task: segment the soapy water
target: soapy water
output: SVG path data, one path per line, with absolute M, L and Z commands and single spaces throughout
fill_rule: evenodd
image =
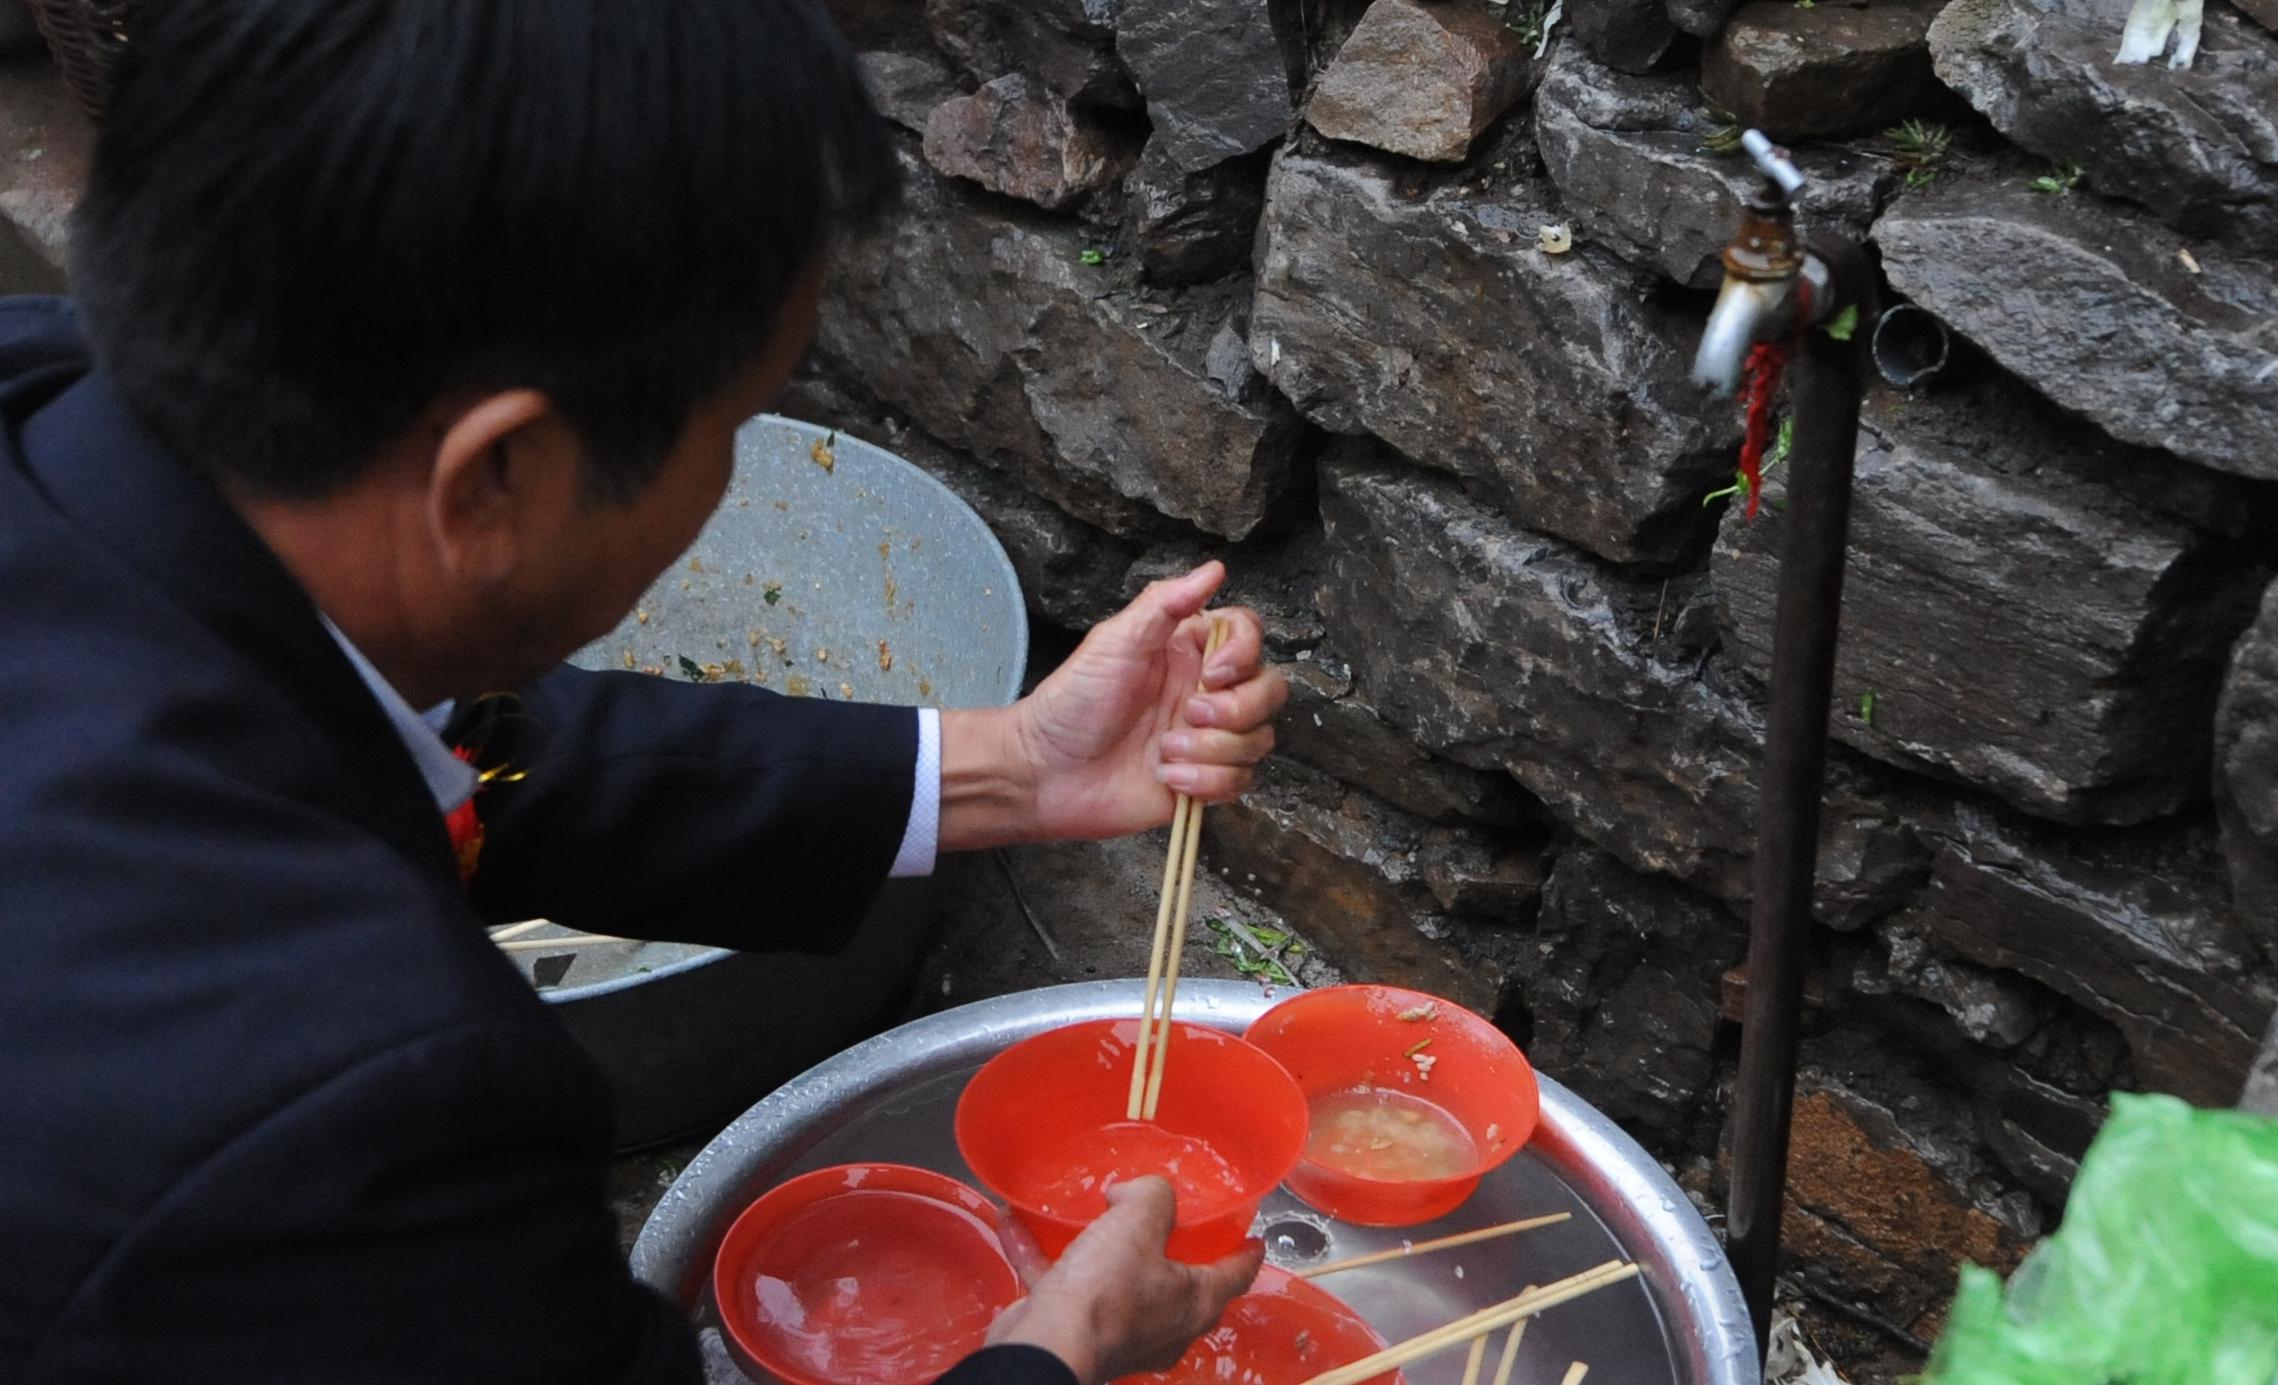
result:
M 1142 1120 L 1113 1123 L 1039 1156 L 1032 1166 L 1038 1175 L 1028 1192 L 1038 1211 L 1053 1217 L 1085 1222 L 1106 1211 L 1108 1191 L 1121 1182 L 1148 1175 L 1160 1175 L 1173 1184 L 1181 1222 L 1203 1220 L 1250 1200 L 1239 1172 L 1206 1142 Z
M 1389 1181 L 1435 1180 L 1461 1176 L 1473 1170 L 1480 1160 L 1477 1145 L 1461 1122 L 1434 1103 L 1409 1093 L 1365 1084 L 1316 1096 L 1310 1104 L 1310 1134 L 1304 1157 L 1313 1164 L 1361 1177 Z

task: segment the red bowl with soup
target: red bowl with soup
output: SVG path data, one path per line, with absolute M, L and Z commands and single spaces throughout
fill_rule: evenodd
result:
M 727 1342 L 741 1365 L 787 1385 L 926 1385 L 979 1347 L 995 1318 L 1024 1292 L 995 1228 L 995 1208 L 977 1191 L 937 1172 L 894 1164 L 854 1164 L 827 1168 L 791 1179 L 758 1198 L 730 1227 L 714 1260 L 713 1290 Z
M 1280 1183 L 1300 1157 L 1307 1131 L 1305 1100 L 1288 1073 L 1268 1055 L 1231 1033 L 1179 1021 L 1171 1025 L 1156 1120 L 1135 1122 L 1126 1116 L 1139 1019 L 1078 1022 L 1023 1040 L 992 1060 L 973 1076 L 958 1103 L 954 1125 L 959 1149 L 983 1186 L 1007 1202 L 1046 1255 L 1055 1256 L 1107 1207 L 1107 1193 L 1119 1182 L 1150 1174 L 1168 1178 L 1177 1194 L 1177 1214 L 1167 1252 L 1176 1260 L 1206 1264 L 1239 1248 L 1262 1199 Z
M 1532 1134 L 1539 1116 L 1539 1089 L 1531 1066 L 1513 1043 L 1486 1019 L 1444 999 L 1393 986 L 1355 985 L 1305 992 L 1280 1003 L 1254 1022 L 1245 1037 L 1284 1066 L 1306 1097 L 1309 1131 L 1303 1157 L 1286 1181 L 1291 1192 L 1310 1205 L 1346 1221 L 1375 1226 L 1408 1226 L 1441 1217 L 1464 1203 L 1484 1175 L 1516 1153 Z

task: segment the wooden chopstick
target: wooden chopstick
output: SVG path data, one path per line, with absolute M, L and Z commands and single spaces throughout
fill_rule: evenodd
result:
M 1561 1212 L 1517 1221 L 1354 1257 L 1296 1271 L 1298 1277 L 1309 1279 L 1419 1254 L 1464 1246 L 1570 1220 L 1571 1213 Z
M 1200 838 L 1202 805 L 1184 793 L 1175 800 L 1171 843 L 1167 857 L 1163 899 L 1159 905 L 1140 1040 L 1134 1055 L 1134 1100 L 1127 1102 L 1127 1119 L 1155 1119 L 1166 1067 L 1168 1043 L 1189 916 Z M 1204 667 L 1231 634 L 1227 623 L 1214 617 L 1210 620 L 1203 661 Z M 1161 1019 L 1150 1048 L 1149 1031 L 1156 1026 L 1156 1001 L 1159 995 Z M 1198 679 L 1198 693 L 1207 690 Z
M 1493 1381 L 1493 1385 L 1510 1385 L 1519 1347 L 1524 1336 L 1529 1320 L 1523 1318 L 1512 1326 L 1505 1343 Z M 1536 1292 L 1537 1285 L 1528 1285 L 1524 1291 L 1528 1293 Z
M 550 938 L 520 938 L 496 944 L 501 951 L 511 953 L 526 951 L 579 947 L 599 943 L 622 942 L 630 940 L 610 936 L 585 933 L 574 933 L 567 936 Z
M 550 925 L 552 921 L 545 919 L 535 919 L 492 930 L 488 936 L 493 943 L 502 943 Z
M 1501 1329 L 1544 1310 L 1638 1275 L 1637 1265 L 1612 1260 L 1600 1266 L 1475 1313 L 1409 1339 L 1370 1356 L 1311 1378 L 1303 1385 L 1357 1385 L 1479 1335 Z
M 1577 1361 L 1571 1364 L 1562 1381 L 1562 1385 L 1580 1385 L 1589 1370 L 1588 1364 Z
M 1157 917 L 1155 922 L 1144 999 L 1142 1023 L 1135 1047 L 1126 1116 L 1127 1121 L 1142 1119 L 1150 1068 L 1149 1055 L 1168 947 L 1169 930 L 1188 829 L 1190 801 L 1183 793 L 1176 798 Z
M 1490 1333 L 1483 1333 L 1472 1339 L 1461 1385 L 1478 1385 Z

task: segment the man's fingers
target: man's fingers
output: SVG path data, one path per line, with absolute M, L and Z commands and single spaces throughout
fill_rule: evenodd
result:
M 1024 1224 L 1010 1211 L 1000 1211 L 995 1218 L 1000 1241 L 1008 1259 L 1015 1269 L 1024 1287 L 1033 1290 L 1037 1281 L 1051 1268 L 1051 1264 Z
M 1255 771 L 1247 766 L 1240 767 L 1167 762 L 1158 769 L 1159 780 L 1170 789 L 1207 803 L 1231 802 L 1247 794 L 1254 785 Z
M 1110 1210 L 1094 1223 L 1111 1222 L 1143 1240 L 1152 1252 L 1160 1254 L 1175 1224 L 1176 1202 L 1172 1185 L 1160 1176 L 1149 1175 L 1117 1183 L 1105 1193 Z
M 1226 568 L 1214 559 L 1179 577 L 1162 579 L 1149 584 L 1133 602 L 1101 628 L 1129 624 L 1128 635 L 1143 646 L 1156 646 L 1168 639 L 1180 623 L 1200 613 L 1225 580 Z
M 1198 1331 L 1205 1331 L 1217 1322 L 1228 1304 L 1251 1287 L 1263 1263 L 1264 1247 L 1262 1240 L 1251 1239 L 1235 1252 L 1211 1264 L 1193 1268 L 1194 1281 L 1201 1297 L 1202 1321 Z
M 1211 727 L 1239 732 L 1266 725 L 1284 707 L 1289 695 L 1287 679 L 1277 670 L 1266 670 L 1231 688 L 1190 697 L 1182 707 L 1181 718 L 1191 727 Z
M 1177 731 L 1167 734 L 1162 742 L 1165 762 L 1244 767 L 1257 765 L 1270 754 L 1275 743 L 1275 729 L 1267 724 L 1245 732 L 1219 731 Z
M 1228 637 L 1220 649 L 1203 668 L 1201 680 L 1205 687 L 1213 689 L 1228 687 L 1253 675 L 1263 663 L 1262 625 L 1256 614 L 1246 608 L 1232 607 L 1213 612 L 1211 616 L 1227 624 Z

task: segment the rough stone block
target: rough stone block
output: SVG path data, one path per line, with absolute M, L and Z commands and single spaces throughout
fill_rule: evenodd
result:
M 1522 977 L 1517 987 L 1532 1017 L 1530 1059 L 1654 1148 L 1671 1157 L 1705 1148 L 1714 1132 L 1720 977 L 1745 954 L 1745 927 L 1724 908 L 1671 882 L 1634 873 L 1606 853 L 1584 848 L 1562 854 L 1543 889 L 1537 933 L 1539 968 Z
M 2012 1049 L 2029 1039 L 2050 1016 L 2051 1010 L 2041 990 L 2002 973 L 1959 960 L 1939 956 L 1922 935 L 1897 924 L 1877 929 L 1880 948 L 1866 957 L 1853 973 L 1851 985 L 1864 994 L 1902 994 L 1933 1004 L 1945 1012 L 1961 1032 L 1973 1042 L 1997 1049 Z
M 1216 279 L 1248 269 L 1263 204 L 1265 171 L 1262 159 L 1230 160 L 1196 172 L 1184 171 L 1164 152 L 1160 138 L 1150 140 L 1136 170 L 1126 181 L 1129 232 L 1133 249 L 1150 281 L 1172 287 Z
M 2215 796 L 2234 904 L 2241 918 L 2257 931 L 2270 958 L 2278 963 L 2278 582 L 2266 590 L 2258 619 L 2237 645 L 2219 703 L 2215 733 Z
M 1356 980 L 1402 985 L 1440 995 L 1481 1013 L 1494 1014 L 1499 998 L 1501 975 L 1471 964 L 1441 939 L 1445 928 L 1433 927 L 1421 876 L 1422 823 L 1291 763 L 1269 760 L 1254 791 L 1237 803 L 1209 809 L 1204 818 L 1204 853 L 1235 880 L 1256 883 L 1346 975 Z
M 1644 73 L 1673 62 L 1686 51 L 1676 18 L 1661 0 L 1568 0 L 1564 16 L 1568 34 L 1599 62 L 1631 73 Z
M 69 214 L 88 175 L 94 143 L 93 129 L 70 96 L 50 61 L 42 54 L 0 62 L 0 293 L 59 293 L 65 290 Z
M 1989 1187 L 1991 1174 L 1964 1135 L 1968 1119 L 1929 1091 L 1887 1101 L 1828 1071 L 1808 1070 L 1800 1076 L 1790 1132 L 1784 1251 L 1813 1266 L 1813 1278 L 1849 1297 L 1863 1300 L 1920 1335 L 1933 1336 L 1961 1263 L 1973 1263 L 2005 1272 L 2015 1267 L 2043 1226 L 2019 1194 L 2003 1198 Z
M 1434 758 L 1386 722 L 1355 686 L 1349 669 L 1318 658 L 1303 658 L 1285 665 L 1292 698 L 1277 723 L 1277 750 L 1428 820 L 1448 824 L 1466 821 L 1501 827 L 1517 826 L 1528 812 L 1518 788 L 1506 773 L 1468 768 Z
M 1435 900 L 1450 914 L 1510 925 L 1532 918 L 1542 893 L 1546 865 L 1540 841 L 1515 844 L 1493 841 L 1470 829 L 1437 828 L 1425 836 L 1422 860 L 1423 879 Z
M 1076 517 L 1131 538 L 1162 532 L 1166 515 L 1230 538 L 1255 528 L 1287 484 L 1301 425 L 1259 380 L 1214 382 L 1207 365 L 1212 340 L 1230 324 L 1240 333 L 1239 293 L 1196 298 L 1182 310 L 1109 286 L 1102 271 L 1082 264 L 1081 228 L 1033 220 L 960 194 L 920 166 L 911 166 L 904 214 L 890 230 L 848 247 L 832 278 L 817 346 L 827 363 L 946 443 L 1014 476 Z
M 2242 1096 L 2240 1105 L 2244 1109 L 2278 1117 L 2278 1016 L 2274 1016 L 2271 1026 Z
M 2199 1104 L 2220 1105 L 2235 1099 L 2278 996 L 2278 983 L 2224 900 L 2225 887 L 2206 832 L 2165 826 L 2108 834 L 2059 833 L 1963 804 L 1934 862 L 1931 888 L 1919 906 L 1899 918 L 1901 925 L 1981 964 L 2020 972 L 2112 1022 L 2127 1039 L 2139 1089 L 2171 1092 Z
M 1831 731 L 1876 759 L 1977 784 L 2034 813 L 2071 822 L 2136 823 L 2204 802 L 2209 778 L 2207 733 L 2226 656 L 2265 577 L 2230 540 L 2165 515 L 2145 499 L 2184 467 L 2116 445 L 2001 381 L 1917 400 L 1877 392 L 1860 430 Z M 1783 520 L 1777 470 L 1756 521 L 1728 514 L 1712 566 L 1730 654 L 1759 678 L 1768 676 Z
M 926 160 L 944 174 L 968 179 L 994 192 L 1054 210 L 1064 209 L 1115 183 L 1136 161 L 1137 150 L 1118 136 L 1080 117 L 1062 100 L 1022 75 L 1011 74 L 989 81 L 972 94 L 950 98 L 933 108 L 923 132 Z
M 1345 154 L 1283 151 L 1269 180 L 1251 342 L 1259 368 L 1313 420 L 1336 432 L 1376 434 L 1416 460 L 1472 479 L 1523 522 L 1622 562 L 1674 563 L 1693 549 L 1705 517 L 1699 498 L 1729 475 L 1738 419 L 1726 402 L 1704 399 L 1686 379 L 1700 324 L 1695 314 L 1652 304 L 1647 278 L 1593 246 L 1550 257 L 1535 245 L 1539 226 L 1564 220 L 1544 182 L 1497 174 L 1491 189 L 1449 178 L 1409 186 L 1378 165 Z
M 1562 822 L 1640 871 L 1672 875 L 1730 901 L 1747 896 L 1761 727 L 1752 708 L 1704 677 L 1697 658 L 1668 659 L 1654 636 L 1661 584 L 1604 567 L 1570 548 L 1521 530 L 1425 472 L 1355 459 L 1348 454 L 1324 459 L 1322 506 L 1334 557 L 1320 607 L 1382 716 L 1429 751 L 1468 765 L 1506 769 Z M 1847 765 L 1832 776 L 1826 836 L 1851 838 L 1847 849 L 1825 853 L 1820 904 L 1854 926 L 1884 909 L 1914 850 L 1903 797 L 1880 786 L 1866 794 Z
M 1561 48 L 1534 100 L 1538 148 L 1583 236 L 1607 244 L 1627 260 L 1690 287 L 1713 290 L 1722 280 L 1721 254 L 1742 216 L 1742 203 L 1760 180 L 1745 157 L 1718 156 L 1702 148 L 1710 127 L 1699 109 L 1697 88 L 1685 76 L 1628 76 L 1598 65 L 1570 45 Z M 1812 188 L 1802 223 L 1806 232 L 1825 228 L 1863 241 L 1894 176 L 1890 164 L 1846 149 L 1806 147 L 1794 153 Z
M 1721 29 L 1741 0 L 1667 0 L 1666 9 L 1671 22 L 1682 32 L 1703 39 L 1713 38 Z
M 923 21 L 936 43 L 978 82 L 1013 73 L 1028 75 L 1075 104 L 1134 112 L 1142 105 L 1136 87 L 1114 51 L 1117 0 L 924 0 Z
M 1886 274 L 1897 289 L 1939 316 L 2050 398 L 2121 440 L 2169 450 L 2212 468 L 2261 479 L 2278 479 L 2278 338 L 2278 275 L 2268 266 L 2200 246 L 2196 274 L 2178 257 L 2183 242 L 2165 228 L 2080 192 L 2058 198 L 2032 192 L 2021 177 L 1994 183 L 1963 177 L 1941 177 L 1930 189 L 1901 196 L 1874 228 Z
M 1121 0 L 1116 19 L 1119 52 L 1140 85 L 1162 154 L 1183 171 L 1194 172 L 1255 152 L 1285 133 L 1294 114 L 1289 81 L 1267 5 L 1257 0 Z
M 1422 160 L 1460 163 L 1476 138 L 1524 96 L 1530 71 L 1529 54 L 1510 29 L 1479 7 L 1466 3 L 1425 4 L 1417 0 L 1377 0 L 1321 77 L 1306 110 L 1307 121 L 1323 135 Z
M 2076 163 L 2099 193 L 2129 199 L 2186 233 L 2224 239 L 2245 250 L 2278 248 L 2278 37 L 2215 5 L 2206 7 L 2199 51 L 2192 67 L 2173 71 L 2164 62 L 2121 66 L 2112 61 L 2116 32 L 2128 9 L 2116 0 L 1962 0 L 1946 7 L 1928 33 L 1938 75 L 2018 144 L 2053 161 Z
M 928 55 L 874 49 L 860 54 L 863 77 L 875 105 L 886 119 L 916 134 L 923 136 L 935 108 L 961 94 L 958 85 L 946 67 Z
M 1736 11 L 1703 56 L 1702 94 L 1746 125 L 1781 141 L 1877 132 L 1904 117 L 1936 107 L 1944 97 L 1932 68 L 1926 33 L 1939 8 L 1938 0 L 1879 0 L 1865 7 L 1829 5 L 1806 9 L 1784 0 L 1752 0 Z

